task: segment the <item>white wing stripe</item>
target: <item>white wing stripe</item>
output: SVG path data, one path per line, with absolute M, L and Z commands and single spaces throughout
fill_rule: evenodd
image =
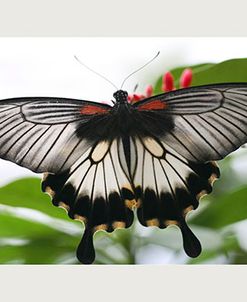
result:
M 167 174 L 165 167 L 163 165 L 164 162 L 163 161 L 159 159 L 159 162 L 164 174 L 167 181 L 169 187 L 169 191 L 175 200 L 175 194 L 171 184 L 170 179 Z
M 215 126 L 208 121 L 210 120 L 205 119 L 203 116 L 199 115 L 199 118 L 203 120 L 205 123 L 209 125 L 209 127 L 207 127 L 207 129 L 211 134 L 212 135 L 216 135 L 214 136 L 218 138 L 216 139 L 220 139 L 220 135 L 221 137 L 222 135 L 221 142 L 223 137 L 223 141 L 225 140 L 231 144 L 234 148 L 237 148 L 237 146 L 231 141 L 227 135 L 223 132 L 226 129 L 223 129 L 223 131 L 220 130 L 219 127 L 221 125 L 219 121 L 218 120 L 219 125 Z M 218 131 L 219 135 L 218 137 L 217 133 Z M 208 130 L 211 128 L 213 130 Z
M 36 125 L 29 124 L 24 124 L 22 128 L 17 131 L 15 135 L 11 136 L 10 140 L 8 140 L 7 144 L 4 145 L 2 149 L 3 153 L 3 157 L 8 157 L 8 153 L 11 153 L 12 156 L 14 151 L 15 155 L 16 156 L 19 151 L 19 150 L 23 148 L 23 139 L 32 129 L 36 127 Z M 15 150 L 11 151 L 12 147 L 13 149 L 15 146 Z M 5 151 L 6 147 L 8 149 Z M 11 146 L 8 146 L 9 145 Z
M 235 124 L 225 116 L 224 117 L 222 112 L 222 114 L 220 114 L 220 110 L 217 114 L 215 111 L 214 115 L 215 114 L 223 119 L 232 126 L 229 127 L 237 128 L 238 131 L 243 132 L 241 133 L 245 135 L 243 136 L 247 136 L 247 134 L 241 127 L 236 124 Z M 228 115 L 231 116 L 231 114 Z M 233 132 L 232 132 L 233 134 L 235 133 Z
M 213 144 L 209 143 L 211 142 L 207 140 L 205 136 L 203 136 L 202 132 L 200 132 L 197 127 L 196 129 L 194 126 L 187 118 L 183 116 L 182 118 L 185 120 L 190 127 L 193 131 L 192 131 L 189 131 L 189 133 L 194 133 L 192 132 L 194 131 L 196 134 L 205 145 L 205 143 L 218 155 L 220 155 L 217 150 L 213 145 Z M 199 119 L 197 119 L 198 125 L 201 126 L 201 131 L 204 129 L 202 124 L 201 123 L 200 121 L 199 123 Z M 217 141 L 217 138 L 214 136 L 215 141 Z
M 53 137 L 53 138 L 55 137 L 50 144 L 50 147 L 48 143 L 48 149 L 47 151 L 40 160 L 40 161 L 36 168 L 38 170 L 43 163 L 46 159 L 48 156 L 50 152 L 54 152 L 55 146 L 55 145 L 63 134 L 64 134 L 65 129 L 69 126 L 68 125 L 67 123 L 62 129 L 58 135 L 54 135 L 54 133 L 52 133 Z M 49 162 L 49 159 L 48 160 Z
M 199 161 L 198 157 L 194 154 L 196 153 L 197 154 L 196 146 L 195 145 L 195 149 L 189 148 L 191 147 L 189 143 L 190 143 L 190 140 L 182 139 L 182 136 L 181 139 L 176 134 L 176 132 L 171 132 L 170 134 L 166 135 L 166 142 L 169 147 L 176 146 L 182 147 L 183 150 L 186 151 L 186 155 L 187 154 L 195 161 Z M 185 135 L 186 139 L 188 137 L 186 133 Z M 169 145 L 170 141 L 172 143 Z M 187 146 L 186 144 L 187 142 Z M 184 136 L 184 133 L 183 134 Z
M 27 156 L 31 151 L 32 149 L 39 141 L 49 130 L 52 127 L 50 126 L 49 126 L 44 129 L 42 128 L 44 127 L 37 129 L 36 128 L 36 133 L 34 134 L 36 134 L 42 131 L 43 129 L 43 131 L 34 141 L 29 147 L 28 145 L 27 151 L 25 153 L 18 162 L 19 164 L 23 164 L 22 163 Z M 32 140 L 34 137 L 33 135 Z

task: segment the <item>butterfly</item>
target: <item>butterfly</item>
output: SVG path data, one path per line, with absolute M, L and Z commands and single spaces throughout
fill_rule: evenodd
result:
M 115 100 L 112 105 L 67 98 L 41 97 L 11 98 L 0 101 L 0 157 L 27 168 L 37 173 L 43 173 L 42 190 L 50 195 L 55 206 L 61 206 L 67 210 L 69 217 L 84 222 L 85 230 L 77 251 L 77 258 L 84 264 L 92 263 L 96 257 L 93 243 L 93 234 L 100 229 L 110 232 L 118 228 L 129 228 L 134 220 L 133 210 L 136 209 L 138 220 L 143 226 L 155 226 L 162 228 L 172 225 L 178 226 L 182 233 L 184 251 L 191 257 L 197 257 L 201 252 L 201 244 L 185 222 L 187 213 L 197 208 L 201 197 L 211 192 L 213 183 L 221 174 L 215 161 L 221 159 L 247 142 L 247 83 L 228 83 L 224 84 L 214 84 L 181 89 L 149 97 L 134 103 L 128 103 L 128 92 L 121 90 L 116 91 L 113 96 Z

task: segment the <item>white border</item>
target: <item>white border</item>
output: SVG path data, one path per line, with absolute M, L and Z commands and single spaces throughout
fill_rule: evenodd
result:
M 96 0 L 85 1 L 79 0 L 64 1 L 60 0 L 26 1 L 10 0 L 1 2 L 0 19 L 0 36 L 105 36 L 200 36 L 246 36 L 246 1 L 236 0 L 232 3 L 212 0 L 202 1 L 191 0 L 181 1 L 174 1 L 154 0 L 150 2 L 142 0 L 127 0 L 123 1 L 111 0 L 100 1 Z M 148 301 L 165 300 L 180 301 L 229 301 L 242 300 L 241 297 L 246 297 L 245 286 L 246 266 L 116 266 L 94 266 L 88 267 L 76 266 L 0 266 L 1 294 L 2 301 L 68 301 L 89 299 L 93 301 L 131 301 L 135 300 Z
M 0 270 L 1 286 L 1 298 L 5 301 L 11 302 L 14 301 L 33 301 L 37 302 L 52 301 L 98 301 L 116 301 L 120 302 L 133 301 L 188 301 L 192 302 L 197 301 L 203 302 L 214 301 L 245 301 L 240 297 L 246 297 L 245 283 L 247 270 L 247 266 L 184 266 L 179 266 L 71 266 L 2 266 Z
M 23 1 L 13 0 L 5 1 L 1 0 L 0 13 L 0 36 L 34 36 L 38 37 L 45 36 L 64 36 L 115 36 L 119 37 L 128 36 L 137 36 L 141 37 L 154 36 L 168 36 L 172 37 L 177 36 L 196 36 L 200 37 L 213 36 L 246 36 L 246 0 L 235 0 L 233 3 L 221 0 L 209 0 L 205 1 L 191 0 L 182 1 L 160 0 L 146 1 L 148 0 L 127 0 L 123 1 L 117 0 L 106 0 L 102 1 L 96 0 L 72 0 L 68 1 L 64 0 L 21 0 Z

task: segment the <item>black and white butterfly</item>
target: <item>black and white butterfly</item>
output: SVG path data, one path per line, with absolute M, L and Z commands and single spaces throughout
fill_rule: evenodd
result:
M 127 92 L 120 90 L 114 93 L 115 102 L 113 106 L 88 101 L 62 98 L 34 97 L 6 99 L 0 101 L 0 157 L 39 173 L 45 173 L 42 183 L 42 190 L 50 194 L 54 205 L 64 207 L 71 218 L 84 222 L 85 228 L 84 234 L 77 250 L 77 257 L 83 263 L 92 263 L 95 258 L 93 243 L 93 234 L 98 230 L 112 231 L 117 228 L 128 228 L 133 222 L 133 209 L 137 207 L 137 216 L 142 225 L 164 228 L 170 225 L 177 225 L 181 230 L 185 252 L 192 257 L 197 257 L 201 251 L 201 244 L 187 225 L 185 219 L 187 212 L 197 208 L 200 197 L 211 192 L 213 181 L 219 177 L 220 173 L 215 161 L 219 160 L 247 142 L 247 83 L 231 83 L 227 84 L 216 84 L 182 89 L 150 97 L 133 104 L 128 103 Z

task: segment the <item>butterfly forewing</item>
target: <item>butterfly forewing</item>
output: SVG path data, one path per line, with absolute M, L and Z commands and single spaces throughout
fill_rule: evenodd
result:
M 67 169 L 94 143 L 89 138 L 85 130 L 84 136 L 77 134 L 77 129 L 91 121 L 96 116 L 98 120 L 102 114 L 103 116 L 110 111 L 111 107 L 107 105 L 84 101 L 58 98 L 19 98 L 15 99 L 2 100 L 0 103 L 0 157 L 12 161 L 35 172 L 51 172 L 56 173 Z M 88 108 L 90 104 L 90 111 Z
M 160 112 L 160 119 L 170 119 L 172 124 L 171 130 L 165 133 L 155 133 L 159 138 L 186 158 L 192 161 L 196 161 L 202 162 L 221 159 L 231 152 L 235 150 L 246 142 L 247 136 L 247 84 L 243 83 L 235 83 L 231 84 L 219 84 L 188 88 L 175 91 L 152 97 L 134 105 L 137 109 L 144 106 L 145 104 L 149 104 L 149 110 Z M 166 104 L 165 109 L 151 109 L 151 104 L 158 100 Z

